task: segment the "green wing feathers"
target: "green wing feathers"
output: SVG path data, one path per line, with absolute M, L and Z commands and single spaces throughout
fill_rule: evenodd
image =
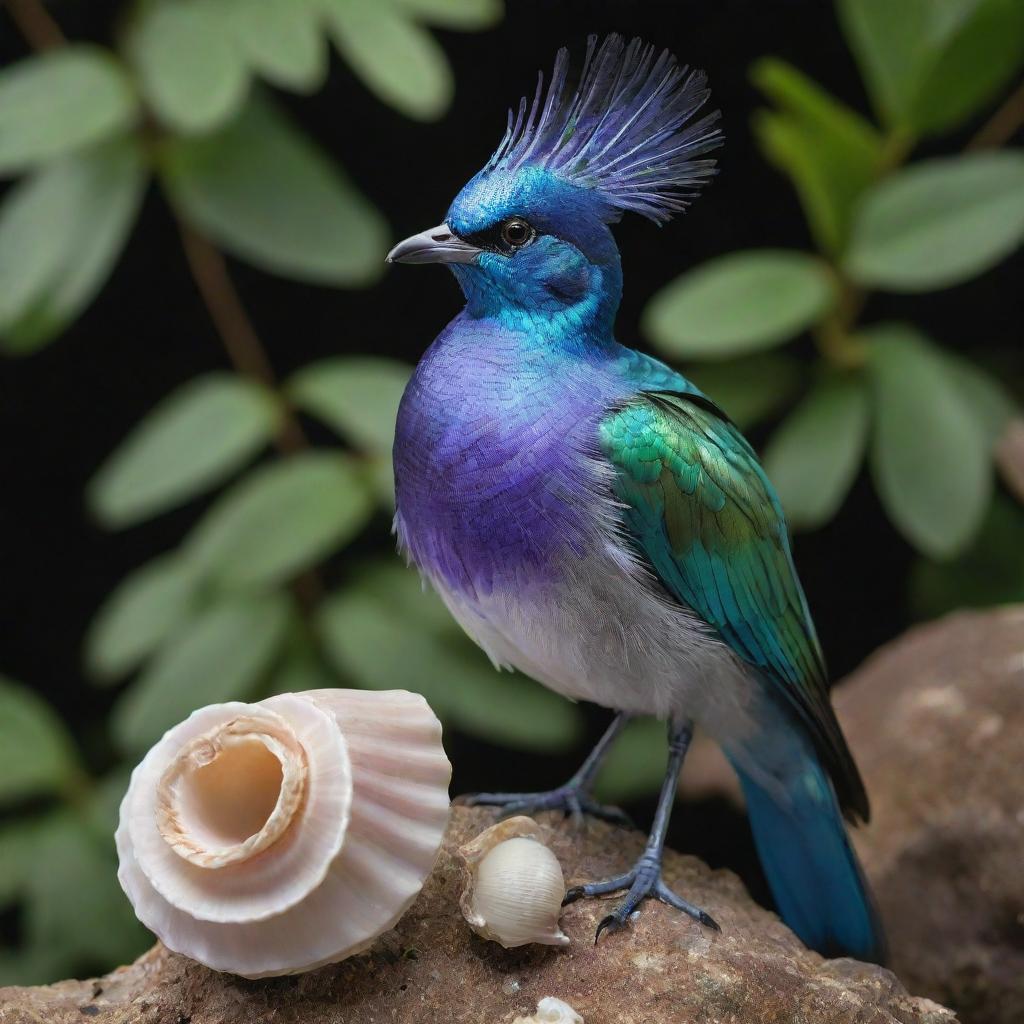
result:
M 616 470 L 615 490 L 625 507 L 624 524 L 635 547 L 669 593 L 711 625 L 735 653 L 775 683 L 806 725 L 829 770 L 843 808 L 866 819 L 868 800 L 830 705 L 823 657 L 791 556 L 786 525 L 779 500 L 747 441 L 715 407 L 699 396 L 649 391 L 607 414 L 601 426 L 601 448 Z

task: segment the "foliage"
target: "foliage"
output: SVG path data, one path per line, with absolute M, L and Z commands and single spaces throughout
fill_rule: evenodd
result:
M 559 750 L 579 735 L 579 711 L 521 676 L 499 675 L 394 556 L 355 567 L 334 558 L 369 532 L 382 550 L 393 501 L 390 455 L 397 404 L 411 369 L 391 360 L 351 357 L 310 364 L 279 385 L 258 350 L 231 372 L 210 373 L 186 382 L 149 412 L 102 465 L 86 489 L 88 510 L 107 529 L 125 529 L 212 495 L 179 545 L 132 571 L 101 606 L 85 638 L 85 664 L 98 685 L 120 687 L 110 719 L 111 740 L 128 767 L 169 727 L 203 704 L 316 686 L 410 687 L 424 690 L 446 721 L 495 741 Z M 232 286 L 208 275 L 219 248 L 265 271 L 319 286 L 363 287 L 379 276 L 388 242 L 384 220 L 337 165 L 283 113 L 257 81 L 306 94 L 325 82 L 331 42 L 378 97 L 416 120 L 439 118 L 450 102 L 453 76 L 427 25 L 466 30 L 487 28 L 502 17 L 502 0 L 142 0 L 128 5 L 116 50 L 70 43 L 0 70 L 0 175 L 20 175 L 0 202 L 0 345 L 12 354 L 29 354 L 54 340 L 83 311 L 115 268 L 152 180 L 181 224 L 185 250 L 201 291 Z M 111 836 L 127 776 L 123 766 L 91 779 L 63 726 L 46 705 L 23 687 L 0 680 L 0 909 L 18 905 L 24 940 L 17 951 L 0 953 L 0 983 L 46 981 L 66 974 L 104 970 L 139 953 L 147 941 L 116 884 Z M 338 433 L 347 446 L 313 451 L 298 417 L 306 415 Z
M 440 118 L 452 97 L 451 72 L 427 25 L 469 30 L 490 27 L 503 16 L 502 0 L 136 0 L 125 5 L 125 29 L 115 50 L 73 42 L 0 69 L 0 175 L 25 174 L 0 205 L 0 346 L 14 353 L 30 352 L 55 339 L 104 286 L 131 232 L 147 180 L 153 174 L 181 222 L 199 228 L 237 257 L 296 280 L 348 287 L 367 284 L 379 274 L 386 235 L 384 220 L 325 154 L 271 105 L 257 84 L 260 79 L 284 90 L 305 93 L 318 89 L 327 75 L 329 43 L 333 43 L 368 87 L 407 116 L 423 120 Z
M 50 980 L 83 969 L 101 969 L 136 955 L 146 941 L 146 933 L 136 920 L 118 887 L 111 838 L 116 818 L 106 801 L 107 779 L 94 784 L 85 774 L 72 740 L 62 723 L 34 693 L 13 681 L 0 677 L 0 814 L 0 906 L 21 905 L 24 941 L 17 952 L 0 951 L 0 985 Z M 122 793 L 124 778 L 118 775 L 113 788 Z
M 1024 64 L 1024 6 L 1011 0 L 840 0 L 837 11 L 879 118 L 875 126 L 782 59 L 766 58 L 754 65 L 751 78 L 774 106 L 756 114 L 752 128 L 766 159 L 792 179 L 819 253 L 765 250 L 729 254 L 688 272 L 653 297 L 643 323 L 654 345 L 669 357 L 699 359 L 691 374 L 743 427 L 774 416 L 797 399 L 766 445 L 765 462 L 795 528 L 817 528 L 836 515 L 867 456 L 881 501 L 896 528 L 926 557 L 945 560 L 967 551 L 983 529 L 993 490 L 993 449 L 1015 408 L 999 382 L 908 323 L 862 325 L 858 320 L 868 289 L 915 295 L 953 286 L 982 273 L 1016 250 L 1024 239 L 1024 151 L 983 149 L 984 132 L 968 151 L 904 165 L 918 140 L 953 132 L 993 101 Z M 785 373 L 777 348 L 810 330 L 821 365 L 802 382 Z M 716 374 L 710 361 L 729 359 L 729 372 Z

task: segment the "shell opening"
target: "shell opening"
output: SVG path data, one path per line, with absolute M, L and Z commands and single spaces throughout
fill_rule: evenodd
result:
M 161 836 L 179 856 L 200 867 L 218 868 L 248 860 L 277 841 L 285 833 L 300 810 L 306 783 L 306 758 L 292 730 L 276 728 L 265 720 L 238 718 L 195 739 L 181 750 L 159 781 L 157 799 L 157 823 Z

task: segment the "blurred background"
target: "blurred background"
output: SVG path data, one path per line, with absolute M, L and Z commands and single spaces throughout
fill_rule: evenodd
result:
M 707 72 L 727 137 L 717 178 L 688 214 L 662 229 L 629 217 L 616 229 L 627 279 L 617 335 L 683 368 L 735 418 L 763 454 L 795 528 L 795 557 L 836 680 L 910 625 L 956 608 L 1024 600 L 1024 316 L 1020 244 L 1024 234 L 1024 6 L 1017 0 L 668 1 L 502 0 L 10 0 L 0 7 L 0 839 L 0 984 L 102 972 L 148 945 L 116 883 L 111 835 L 129 770 L 163 731 L 202 704 L 320 686 L 402 687 L 423 692 L 445 722 L 454 791 L 545 789 L 569 776 L 607 722 L 607 712 L 568 704 L 525 678 L 495 673 L 393 553 L 390 451 L 395 408 L 412 363 L 461 304 L 455 281 L 440 268 L 385 268 L 383 256 L 395 240 L 439 222 L 452 197 L 498 144 L 507 111 L 564 44 L 581 53 L 588 32 L 640 35 Z M 669 842 L 735 870 L 767 901 L 742 813 L 710 795 L 679 808 Z M 663 764 L 660 726 L 637 722 L 602 775 L 601 791 L 647 825 Z

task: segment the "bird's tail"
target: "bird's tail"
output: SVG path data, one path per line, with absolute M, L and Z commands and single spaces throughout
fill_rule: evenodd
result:
M 850 956 L 869 962 L 884 963 L 886 952 L 884 932 L 859 863 L 849 841 L 833 787 L 809 741 L 791 725 L 782 733 L 777 729 L 746 742 L 741 750 L 727 751 L 742 783 L 756 846 L 781 917 L 806 945 L 827 956 Z M 767 758 L 765 743 L 771 744 Z

